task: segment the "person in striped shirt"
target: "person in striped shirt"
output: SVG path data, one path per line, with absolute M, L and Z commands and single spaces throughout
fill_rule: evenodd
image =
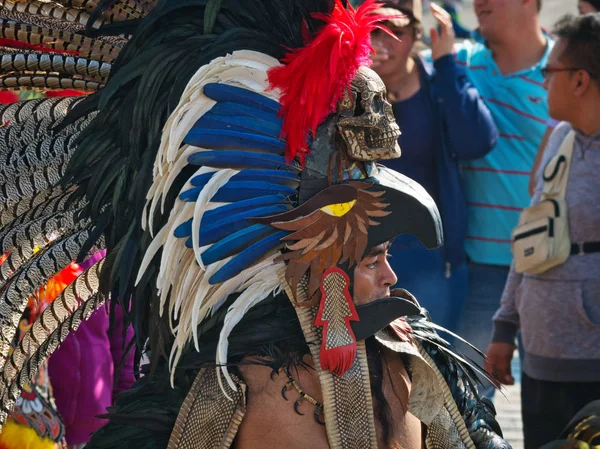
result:
M 521 210 L 529 205 L 528 181 L 537 150 L 547 126 L 549 116 L 541 69 L 545 65 L 554 41 L 539 25 L 540 0 L 474 0 L 474 8 L 480 27 L 474 34 L 475 42 L 467 42 L 455 47 L 457 63 L 464 67 L 473 85 L 478 89 L 493 117 L 499 132 L 499 139 L 494 149 L 482 158 L 462 163 L 463 178 L 468 210 L 468 230 L 466 249 L 470 261 L 469 272 L 469 291 L 466 308 L 462 318 L 461 335 L 479 348 L 486 348 L 490 340 L 492 325 L 491 319 L 498 306 L 511 261 L 510 237 Z M 486 393 L 493 396 L 493 388 L 488 388 Z

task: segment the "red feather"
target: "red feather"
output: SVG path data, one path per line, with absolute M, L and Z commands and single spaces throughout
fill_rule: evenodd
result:
M 8 104 L 16 102 L 18 102 L 20 99 L 17 93 L 12 91 L 1 91 L 0 94 L 0 104 Z M 0 260 L 0 264 L 5 260 L 8 255 L 9 254 L 5 254 L 2 259 L 1 257 Z M 2 126 L 4 126 L 8 125 L 8 123 L 6 123 Z
M 383 28 L 377 22 L 389 19 L 372 13 L 381 5 L 374 0 L 367 0 L 356 10 L 350 5 L 348 9 L 344 8 L 340 0 L 335 0 L 335 7 L 331 14 L 314 13 L 313 17 L 326 23 L 312 41 L 302 48 L 290 51 L 282 60 L 284 65 L 269 69 L 268 76 L 271 89 L 280 89 L 281 94 L 282 138 L 286 139 L 286 158 L 290 161 L 298 155 L 303 166 L 308 152 L 307 139 L 315 134 L 317 128 L 329 114 L 335 111 L 338 102 L 360 66 L 371 66 L 370 54 L 372 50 L 370 36 L 371 32 L 377 28 Z

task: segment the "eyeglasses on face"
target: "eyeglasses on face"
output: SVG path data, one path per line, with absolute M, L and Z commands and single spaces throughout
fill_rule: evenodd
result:
M 580 68 L 554 68 L 546 66 L 541 69 L 541 73 L 544 78 L 548 78 L 552 73 L 559 72 L 566 72 L 564 71 L 570 72 L 574 71 L 585 70 L 586 69 Z

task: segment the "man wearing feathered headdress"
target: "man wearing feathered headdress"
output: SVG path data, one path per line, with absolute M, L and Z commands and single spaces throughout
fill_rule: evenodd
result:
M 72 261 L 86 260 L 105 248 L 106 256 L 90 265 L 34 323 L 27 342 L 1 366 L 0 398 L 4 411 L 10 410 L 25 378 L 94 310 L 105 302 L 129 311 L 139 347 L 151 360 L 132 389 L 122 394 L 108 414 L 110 423 L 94 435 L 88 448 L 201 448 L 307 446 L 339 448 L 417 447 L 440 448 L 504 448 L 491 404 L 478 397 L 471 366 L 443 340 L 407 291 L 389 291 L 396 280 L 385 259 L 395 235 L 413 233 L 429 248 L 442 244 L 440 216 L 431 197 L 413 180 L 377 164 L 379 160 L 399 157 L 398 130 L 380 78 L 369 69 L 370 33 L 380 25 L 372 0 L 355 9 L 339 1 L 162 0 L 143 18 L 89 30 L 99 41 L 86 42 L 90 60 L 100 54 L 104 44 L 120 45 L 119 35 L 134 35 L 118 54 L 105 87 L 54 119 L 62 124 L 43 128 L 32 141 L 48 141 L 51 150 L 40 155 L 26 146 L 1 150 L 10 163 L 0 175 L 17 189 L 5 189 L 7 210 L 0 242 L 9 254 L 0 282 L 0 343 L 12 336 L 12 324 L 22 311 L 24 296 Z M 103 2 L 87 23 L 137 5 L 145 13 L 148 1 Z M 43 119 L 54 113 L 55 99 L 31 107 Z M 18 117 L 17 110 L 0 110 L 0 118 Z M 50 54 L 46 44 L 28 51 Z M 37 22 L 49 27 L 56 21 L 37 18 Z M 10 128 L 28 125 L 13 118 Z M 28 173 L 41 173 L 33 183 Z M 75 52 L 73 43 L 60 48 Z M 33 255 L 32 244 L 42 249 Z

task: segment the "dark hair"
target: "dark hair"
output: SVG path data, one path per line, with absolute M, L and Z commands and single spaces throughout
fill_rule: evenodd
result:
M 600 0 L 585 0 L 585 2 L 590 4 L 591 6 L 595 8 L 596 11 L 600 11 Z
M 417 40 L 421 38 L 423 33 L 421 21 L 415 16 L 414 11 L 410 9 L 398 4 L 398 2 L 387 0 L 388 1 L 379 2 L 382 8 L 389 8 L 397 10 L 401 14 L 406 15 L 409 20 L 408 26 L 412 27 L 412 35 L 413 39 Z M 389 28 L 394 28 L 390 23 L 384 21 L 383 24 Z
M 537 11 L 540 12 L 542 7 L 542 0 L 537 0 Z
M 559 38 L 566 42 L 565 48 L 560 56 L 561 60 L 569 62 L 572 66 L 586 70 L 600 89 L 600 60 L 597 55 L 600 55 L 600 13 L 591 13 L 574 17 L 570 15 L 565 16 L 557 22 L 554 28 L 554 34 Z

